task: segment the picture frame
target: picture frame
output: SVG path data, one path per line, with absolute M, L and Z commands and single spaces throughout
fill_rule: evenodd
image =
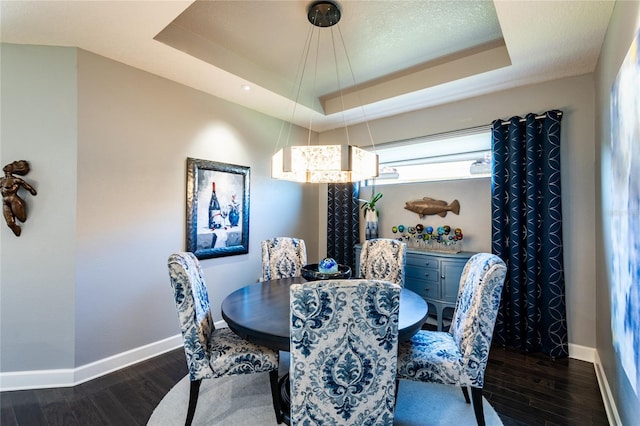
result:
M 250 206 L 249 201 L 250 167 L 192 158 L 187 158 L 186 234 L 186 250 L 192 252 L 199 259 L 204 259 L 243 254 L 247 254 L 249 249 L 249 222 Z
M 621 366 L 636 396 L 640 396 L 640 350 L 637 343 L 640 339 L 640 316 L 637 311 L 640 306 L 640 178 L 637 171 L 640 166 L 640 107 L 637 102 L 640 95 L 640 29 L 637 29 L 635 35 L 613 83 L 610 95 L 610 122 L 611 126 L 610 153 L 610 169 L 606 170 L 610 184 L 610 201 L 606 211 L 609 223 L 607 236 L 609 240 L 608 259 L 611 288 L 611 327 L 613 339 L 613 346 Z

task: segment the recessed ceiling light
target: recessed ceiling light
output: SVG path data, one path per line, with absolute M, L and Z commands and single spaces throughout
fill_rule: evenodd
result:
M 244 84 L 240 86 L 243 91 L 249 91 L 251 90 L 251 86 Z

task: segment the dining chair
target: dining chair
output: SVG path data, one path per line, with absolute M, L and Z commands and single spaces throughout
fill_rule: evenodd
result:
M 303 239 L 288 237 L 275 237 L 261 242 L 262 254 L 262 281 L 274 279 L 287 278 L 301 276 L 302 272 L 302 267 L 307 264 L 307 259 L 306 246 Z
M 280 402 L 278 380 L 278 368 L 279 360 L 278 351 L 251 343 L 243 339 L 227 328 L 216 329 L 212 318 L 207 290 L 200 263 L 192 252 L 178 252 L 169 256 L 168 267 L 181 329 L 191 384 L 187 414 L 185 425 L 190 425 L 194 417 L 200 386 L 202 379 L 217 378 L 224 376 L 255 373 L 269 373 L 273 404 L 277 422 L 282 423 L 282 412 Z
M 361 248 L 359 277 L 366 279 L 386 280 L 397 284 L 403 287 L 405 279 L 405 271 L 407 244 L 405 242 L 393 239 L 382 238 L 366 240 Z
M 461 278 L 457 301 L 449 330 L 445 332 L 420 330 L 410 341 L 400 343 L 398 357 L 398 378 L 419 381 L 461 386 L 465 401 L 470 404 L 468 390 L 470 386 L 477 425 L 481 426 L 485 424 L 483 410 L 482 391 L 491 342 L 506 273 L 506 265 L 498 256 L 488 253 L 477 253 L 466 262 Z
M 291 410 L 290 425 L 322 424 L 333 425 L 393 425 L 396 382 L 395 378 L 398 340 L 398 317 L 401 286 L 385 281 L 352 279 L 317 281 L 290 285 L 290 368 L 289 373 Z

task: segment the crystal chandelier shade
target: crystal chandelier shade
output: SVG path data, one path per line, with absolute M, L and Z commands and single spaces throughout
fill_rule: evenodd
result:
M 378 155 L 354 146 L 343 144 L 345 145 L 314 145 L 285 147 L 278 151 L 272 158 L 272 178 L 310 183 L 342 183 L 359 181 L 377 176 L 378 170 Z

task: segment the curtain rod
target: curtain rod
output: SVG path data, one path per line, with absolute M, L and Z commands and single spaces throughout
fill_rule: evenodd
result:
M 432 140 L 437 140 L 454 137 L 470 135 L 484 131 L 491 131 L 493 125 L 487 124 L 461 129 L 433 134 L 420 136 L 412 138 L 398 140 L 380 143 L 373 145 L 360 146 L 365 149 L 371 148 L 372 150 L 377 148 L 379 149 L 391 147 L 396 147 L 423 142 L 428 142 Z
M 472 127 L 422 136 L 400 140 L 385 142 L 374 145 L 364 145 L 360 148 L 375 150 L 375 148 L 383 148 L 407 145 L 410 145 L 419 142 L 427 142 L 431 140 L 435 140 L 444 138 L 469 135 L 483 131 L 491 131 L 493 126 L 491 122 L 487 124 Z M 546 113 L 535 116 L 535 120 L 546 118 Z M 502 122 L 502 125 L 509 125 L 510 121 Z M 519 122 L 526 122 L 526 118 L 521 118 Z M 558 110 L 558 116 L 562 116 L 563 112 Z
M 538 115 L 534 117 L 537 120 L 548 117 L 547 116 L 545 112 L 545 114 Z M 519 122 L 526 122 L 526 118 L 521 118 L 520 117 Z M 563 113 L 562 111 L 558 111 L 558 116 L 562 117 Z M 508 125 L 511 123 L 508 121 L 502 123 L 503 127 L 504 125 Z

